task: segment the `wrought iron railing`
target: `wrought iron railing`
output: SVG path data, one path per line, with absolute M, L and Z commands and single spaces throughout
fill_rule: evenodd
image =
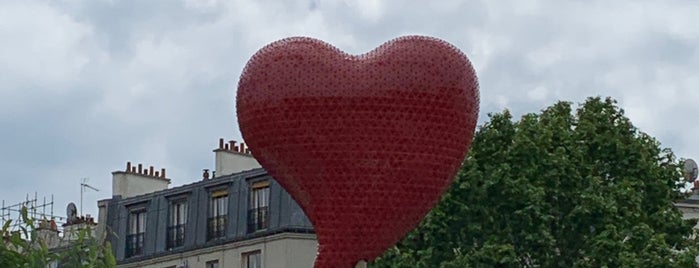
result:
M 167 230 L 167 248 L 170 249 L 182 246 L 184 242 L 185 230 L 185 228 L 186 224 L 181 224 L 177 225 L 169 226 Z
M 263 230 L 268 228 L 269 222 L 269 207 L 266 206 L 264 207 L 255 208 L 248 210 L 248 218 L 247 216 L 248 224 L 248 234 L 259 230 Z
M 143 254 L 143 250 L 145 233 L 136 233 L 138 234 L 134 234 L 128 235 L 126 237 L 126 257 L 138 256 Z
M 222 216 L 211 217 L 208 219 L 207 238 L 209 240 L 225 237 L 226 221 L 226 215 L 220 215 Z

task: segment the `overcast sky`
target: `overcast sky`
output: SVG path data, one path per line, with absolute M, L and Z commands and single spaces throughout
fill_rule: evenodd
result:
M 401 0 L 379 1 L 275 1 L 267 0 L 233 1 L 153 1 L 68 0 L 64 1 L 22 1 L 0 0 L 0 199 L 10 204 L 22 201 L 27 193 L 56 198 L 55 212 L 63 217 L 67 202 L 79 203 L 80 179 L 84 178 L 101 192 L 85 192 L 85 212 L 96 214 L 96 200 L 111 197 L 111 172 L 124 169 L 126 161 L 167 168 L 173 187 L 200 179 L 202 168 L 213 169 L 213 152 L 219 138 L 240 139 L 235 112 L 235 91 L 240 72 L 251 55 L 264 45 L 282 38 L 301 35 L 322 39 L 349 53 L 362 54 L 389 40 L 402 35 L 415 34 L 435 36 L 456 45 L 469 56 L 480 78 L 481 110 L 480 124 L 487 118 L 485 114 L 510 109 L 517 116 L 538 111 L 560 99 L 579 103 L 589 96 L 610 96 L 616 98 L 638 128 L 656 137 L 682 157 L 699 158 L 699 122 L 699 0 L 535 1 L 405 1 Z

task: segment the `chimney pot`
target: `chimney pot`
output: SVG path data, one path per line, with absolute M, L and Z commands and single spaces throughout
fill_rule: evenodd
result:
M 240 145 L 239 149 L 240 148 L 239 152 L 244 153 L 245 151 L 245 143 L 242 143 L 242 141 Z
M 157 171 L 156 170 L 153 176 L 155 177 L 159 177 L 159 172 Z
M 139 174 L 143 174 L 143 168 L 141 163 L 139 163 L 138 166 L 138 172 Z
M 235 146 L 236 142 L 235 140 L 230 140 L 229 143 L 229 147 L 232 151 L 233 149 L 233 148 L 237 147 Z
M 131 171 L 131 162 L 127 162 L 126 165 L 126 170 L 125 170 L 127 173 Z
M 219 140 L 219 149 L 224 149 L 224 140 L 225 139 L 221 138 Z
M 155 174 L 154 171 L 154 166 L 151 165 L 149 168 L 149 175 L 153 176 Z M 157 175 L 156 176 L 157 178 Z
M 203 178 L 204 180 L 208 180 L 209 178 L 209 169 L 203 169 Z
M 165 170 L 165 168 L 163 168 L 162 167 L 161 172 L 160 174 L 162 178 L 165 178 L 166 177 L 165 173 L 166 175 Z
M 225 144 L 223 149 L 225 150 L 229 150 L 229 144 Z
M 132 166 L 131 173 L 136 173 L 136 167 L 134 166 L 133 168 Z

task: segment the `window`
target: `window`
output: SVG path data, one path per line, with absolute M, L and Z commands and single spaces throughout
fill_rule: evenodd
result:
M 187 220 L 187 199 L 181 199 L 171 202 L 170 208 L 170 212 L 169 221 L 167 232 L 167 245 L 168 249 L 179 247 L 183 245 Z
M 254 182 L 251 186 L 250 197 L 248 205 L 248 231 L 249 233 L 268 228 L 269 220 L 269 180 L 262 181 Z
M 212 260 L 214 261 L 210 261 L 206 262 L 206 268 L 219 268 L 219 265 L 218 260 Z
M 243 258 L 242 258 L 244 262 L 243 267 L 246 268 L 262 268 L 262 260 L 261 251 L 257 250 L 258 251 L 255 251 L 243 253 Z
M 227 214 L 228 206 L 228 194 L 227 190 L 219 190 L 211 193 L 211 200 L 209 206 L 208 232 L 207 236 L 209 240 L 219 238 L 225 237 L 225 230 Z
M 146 210 L 141 209 L 131 211 L 129 218 L 129 222 L 126 239 L 126 256 L 128 257 L 142 255 L 143 253 L 144 239 L 146 228 Z

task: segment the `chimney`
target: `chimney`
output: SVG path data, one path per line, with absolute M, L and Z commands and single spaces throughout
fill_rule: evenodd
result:
M 216 177 L 220 177 L 236 173 L 261 167 L 250 151 L 250 150 L 245 147 L 245 143 L 240 142 L 240 146 L 237 146 L 235 140 L 231 140 L 226 143 L 223 139 L 219 139 L 219 145 L 217 149 L 213 150 L 215 154 L 215 171 L 212 172 Z
M 229 149 L 234 151 L 238 151 L 236 150 L 237 146 L 235 145 L 236 143 L 236 141 L 232 140 L 230 141 L 229 142 Z
M 41 240 L 50 248 L 56 247 L 60 241 L 58 229 L 54 219 L 49 220 L 45 219 L 39 220 L 39 225 L 36 231 L 37 237 L 40 241 Z
M 160 172 L 155 171 L 155 166 L 150 166 L 146 169 L 143 168 L 143 164 L 139 163 L 134 167 L 131 162 L 127 162 L 125 171 L 116 171 L 112 172 L 113 177 L 112 182 L 112 192 L 113 196 L 120 196 L 123 198 L 149 193 L 166 189 L 170 183 L 170 179 L 165 177 L 165 170 L 163 167 Z
M 108 211 L 108 207 L 111 200 L 109 199 L 103 199 L 105 200 L 100 200 L 97 202 L 98 208 L 98 213 L 97 224 L 95 229 L 94 236 L 100 238 L 105 237 L 107 228 Z M 117 204 L 112 204 L 113 207 Z

